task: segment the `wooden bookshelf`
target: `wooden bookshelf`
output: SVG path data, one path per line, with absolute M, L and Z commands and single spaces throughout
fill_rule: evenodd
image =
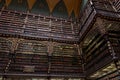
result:
M 63 45 L 58 45 L 53 47 L 53 54 L 51 55 L 58 56 L 69 56 L 78 55 L 78 51 L 76 46 L 74 45 L 62 44 Z
M 78 57 L 63 57 L 57 56 L 53 56 L 51 59 L 51 73 L 82 73 L 83 72 L 81 64 L 81 59 Z
M 112 59 L 111 54 L 109 54 L 109 51 L 107 42 L 105 38 L 105 35 L 102 35 L 98 29 L 97 28 L 95 24 L 92 29 L 89 31 L 84 40 L 84 44 L 82 45 L 84 45 L 83 52 L 84 54 L 83 55 L 85 59 L 85 70 L 88 71 L 88 75 L 90 73 L 92 73 L 97 70 L 98 70 L 102 67 L 103 67 L 107 62 L 112 61 L 110 60 L 105 63 L 102 62 L 107 60 L 106 58 L 108 57 Z
M 33 66 L 34 68 L 34 73 L 42 72 L 40 73 L 45 72 L 47 73 L 48 69 L 48 57 L 47 56 L 43 56 L 36 54 L 21 54 L 17 53 L 14 59 L 15 59 L 15 61 L 11 63 L 11 64 L 9 68 L 9 72 L 15 72 L 13 71 L 18 72 L 23 72 L 25 66 Z
M 35 41 L 25 41 L 23 42 L 22 42 L 19 44 L 17 49 L 16 52 L 17 53 L 31 54 L 36 54 L 43 55 L 47 55 L 47 46 L 39 42 Z
M 70 38 L 73 42 L 74 41 L 79 38 L 78 37 L 77 34 L 79 32 L 75 30 L 78 30 L 79 26 L 74 24 L 75 22 L 63 20 L 63 19 L 52 18 L 50 17 L 45 17 L 37 15 L 36 15 L 29 13 L 23 13 L 15 11 L 6 10 L 2 10 L 4 11 L 1 11 L 0 20 L 0 27 L 1 33 L 5 33 L 13 35 L 27 36 L 25 37 L 30 36 L 35 37 L 48 39 L 63 40 L 63 41 L 66 40 L 70 40 Z

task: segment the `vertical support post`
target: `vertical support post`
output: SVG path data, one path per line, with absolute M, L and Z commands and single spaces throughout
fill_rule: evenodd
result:
M 53 42 L 51 41 L 49 42 L 48 43 L 48 51 L 47 51 L 49 56 L 51 56 L 53 52 Z
M 27 15 L 26 15 L 24 23 L 26 24 L 28 20 L 28 17 L 29 11 L 27 11 Z
M 82 49 L 82 43 L 83 45 L 82 41 L 80 45 L 77 45 L 78 49 L 79 56 L 80 55 L 82 55 L 83 54 Z
M 83 46 L 83 42 L 81 42 L 79 46 L 80 55 L 82 59 L 82 65 L 83 73 L 86 74 L 85 67 L 85 60 L 83 54 L 82 48 Z
M 71 26 L 72 34 L 76 34 L 74 32 L 74 25 L 71 21 Z
M 24 23 L 23 27 L 25 30 L 26 25 L 27 27 L 28 15 L 27 15 L 26 15 L 25 20 L 24 18 Z M 27 11 L 27 14 L 30 12 L 28 11 Z
M 61 27 L 61 32 L 64 33 L 63 30 L 63 24 L 62 20 L 60 21 Z
M 51 33 L 52 22 L 51 18 L 49 22 L 49 28 Z
M 49 25 L 49 34 L 51 40 L 52 38 L 52 33 L 51 35 L 52 29 L 52 20 L 50 18 Z M 50 16 L 51 18 L 51 15 Z
M 47 50 L 48 54 L 48 75 L 50 73 L 51 65 L 51 58 L 53 51 L 53 42 L 48 42 L 48 52 Z

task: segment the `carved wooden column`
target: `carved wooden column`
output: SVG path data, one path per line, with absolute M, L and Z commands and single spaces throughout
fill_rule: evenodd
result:
M 76 34 L 74 32 L 74 25 L 71 21 L 71 26 L 72 34 Z
M 79 48 L 81 59 L 82 57 L 82 65 L 83 73 L 86 74 L 85 66 L 86 64 L 85 57 L 82 49 L 83 47 L 83 41 L 79 44 Z
M 78 53 L 78 55 L 82 55 L 82 49 L 81 45 L 77 45 Z
M 48 54 L 48 73 L 50 73 L 51 65 L 51 58 L 53 51 L 53 44 L 54 46 L 53 42 L 49 41 L 51 42 L 48 42 L 48 52 L 47 50 Z
M 49 43 L 48 41 L 48 55 L 51 56 L 53 52 L 53 47 L 54 43 L 50 41 Z

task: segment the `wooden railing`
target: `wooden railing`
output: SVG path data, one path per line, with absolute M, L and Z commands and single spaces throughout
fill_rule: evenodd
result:
M 58 43 L 62 45 L 62 46 L 57 45 L 55 46 L 59 48 L 53 48 L 53 53 L 50 53 L 48 47 L 49 46 L 44 44 L 47 44 L 41 41 L 31 40 L 18 40 L 18 39 L 16 40 L 21 42 L 16 42 L 19 44 L 14 44 L 14 42 L 16 38 L 15 37 L 13 42 L 12 43 L 13 37 L 12 40 L 7 38 L 0 37 L 0 75 L 2 74 L 6 74 L 5 75 L 10 73 L 13 74 L 21 74 L 19 75 L 28 74 L 34 74 L 38 75 L 39 74 L 44 75 L 61 76 L 68 76 L 68 77 L 72 76 L 77 77 L 84 76 L 83 74 L 83 70 L 81 57 L 78 53 L 78 48 L 74 46 L 76 46 L 77 45 L 73 45 L 62 43 Z M 16 46 L 16 49 L 13 50 L 14 47 L 12 46 Z M 30 72 L 29 70 L 27 71 L 26 69 L 30 69 Z
M 120 38 L 119 34 L 120 36 L 120 31 L 119 30 L 117 31 L 108 31 L 109 33 L 109 38 L 111 42 L 111 46 L 112 46 L 116 54 L 116 56 L 120 61 L 120 53 L 119 55 L 120 51 Z
M 0 31 L 2 35 L 2 33 L 5 34 L 17 35 L 24 36 L 33 37 L 49 39 L 61 40 L 76 41 L 78 40 L 78 36 L 77 36 L 79 28 L 79 25 L 73 22 L 74 21 L 69 21 L 61 19 L 54 18 L 48 17 L 38 16 L 40 15 L 35 15 L 28 13 L 22 13 L 13 11 L 1 10 L 0 21 Z
M 83 71 L 81 64 L 81 60 L 80 57 L 67 57 L 57 56 L 49 56 L 45 55 L 29 54 L 24 54 L 16 53 L 18 54 L 11 53 L 13 54 L 9 53 L 8 54 L 6 53 L 2 53 L 1 51 L 0 56 L 1 54 L 0 59 L 0 73 L 5 74 L 10 74 L 8 73 L 15 74 L 31 74 L 35 75 L 36 73 L 36 75 L 40 74 L 44 75 L 45 74 L 52 75 L 56 75 L 56 77 L 60 75 L 68 76 L 67 75 L 70 77 L 70 75 L 76 77 L 78 77 L 78 74 L 80 78 L 81 77 L 83 76 Z M 28 70 L 28 72 L 24 70 L 26 66 L 33 67 L 33 72 L 29 72 Z M 7 69 L 6 71 L 7 64 L 8 66 L 9 61 L 11 61 Z M 77 59 L 77 62 L 73 62 L 75 61 L 75 58 Z M 12 57 L 9 56 L 11 55 Z M 49 64 L 50 62 L 50 66 Z M 81 74 L 82 76 L 80 76 Z M 48 59 L 49 58 L 51 59 Z

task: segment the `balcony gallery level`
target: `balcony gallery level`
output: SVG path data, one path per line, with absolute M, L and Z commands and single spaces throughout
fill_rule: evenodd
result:
M 0 80 L 114 80 L 120 80 L 120 1 L 118 0 L 60 0 L 0 0 Z

